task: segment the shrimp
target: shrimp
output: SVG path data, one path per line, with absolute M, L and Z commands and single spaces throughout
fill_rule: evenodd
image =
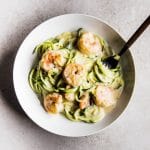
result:
M 63 75 L 67 83 L 72 86 L 77 86 L 81 85 L 83 80 L 84 80 L 84 75 L 85 71 L 82 65 L 74 63 L 69 63 L 71 64 L 68 64 L 64 70 Z
M 98 106 L 107 107 L 111 106 L 115 104 L 115 101 L 113 91 L 112 89 L 103 85 L 98 85 L 96 88 L 95 99 L 94 100 L 96 105 Z
M 40 65 L 43 70 L 47 71 L 47 72 L 53 68 L 56 68 L 60 70 L 65 63 L 66 63 L 66 59 L 61 53 L 61 51 L 57 50 L 58 51 L 54 51 L 48 50 L 50 51 L 47 51 L 44 53 L 40 62 Z
M 78 47 L 80 51 L 84 54 L 89 55 L 95 55 L 97 56 L 102 54 L 102 47 L 98 38 L 99 37 L 96 37 L 93 33 L 89 32 L 85 32 L 87 33 L 82 34 L 79 40 L 78 41 Z
M 58 113 L 62 111 L 63 110 L 63 106 L 62 101 L 63 101 L 62 97 L 63 96 L 57 93 L 51 93 L 53 94 L 48 94 L 48 95 L 44 97 L 44 106 L 45 110 L 49 113 Z
M 90 98 L 88 93 L 86 93 L 81 96 L 79 105 L 80 109 L 83 109 L 89 106 L 90 105 L 89 98 Z
M 74 92 L 72 93 L 65 93 L 64 96 L 66 100 L 70 101 L 74 101 L 75 99 L 75 93 Z M 66 88 L 67 89 L 71 88 L 71 86 L 69 85 L 67 85 Z
M 75 99 L 75 94 L 73 93 L 65 93 L 64 96 L 66 100 L 70 101 L 74 101 Z

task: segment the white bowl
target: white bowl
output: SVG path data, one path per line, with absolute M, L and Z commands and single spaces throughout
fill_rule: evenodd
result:
M 16 56 L 13 73 L 13 78 L 15 91 L 19 102 L 21 106 L 30 119 L 31 119 L 38 125 L 44 129 L 50 132 L 60 135 L 74 137 L 85 136 L 90 135 L 96 133 L 100 131 L 109 125 L 115 120 L 119 117 L 126 107 L 130 99 L 131 95 L 133 91 L 135 75 L 133 60 L 129 51 L 121 58 L 121 63 L 123 67 L 125 82 L 125 87 L 120 99 L 118 102 L 117 107 L 110 113 L 101 121 L 97 123 L 91 124 L 80 122 L 73 122 L 60 115 L 50 115 L 45 112 L 38 99 L 35 93 L 31 89 L 28 82 L 28 74 L 34 61 L 35 57 L 32 53 L 36 45 L 51 37 L 53 37 L 63 32 L 76 30 L 81 27 L 87 29 L 85 30 L 91 31 L 97 33 L 107 40 L 111 47 L 112 47 L 118 52 L 124 43 L 124 41 L 116 31 L 106 24 L 98 19 L 94 17 L 81 14 L 67 14 L 61 16 L 55 17 L 48 20 L 36 27 L 26 38 L 21 45 Z

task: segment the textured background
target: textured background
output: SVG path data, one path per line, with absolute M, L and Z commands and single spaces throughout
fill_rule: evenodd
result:
M 92 15 L 100 18 L 114 27 L 121 34 L 123 38 L 127 40 L 130 36 L 140 24 L 146 18 L 150 12 L 150 0 L 82 0 L 10 0 L 0 0 L 0 149 L 11 150 L 17 149 L 24 150 L 72 150 L 79 150 L 83 149 L 86 150 L 90 149 L 95 150 L 99 149 L 104 150 L 149 150 L 150 146 L 149 142 L 150 138 L 150 82 L 149 78 L 150 76 L 150 26 L 131 48 L 136 68 L 136 85 L 132 100 L 127 109 L 120 119 L 116 121 L 114 125 L 110 127 L 98 134 L 87 137 L 77 138 L 69 138 L 57 136 L 47 132 L 40 128 L 27 118 L 23 111 L 20 108 L 13 90 L 12 79 L 12 67 L 15 55 L 19 46 L 28 33 L 36 26 L 45 20 L 51 17 L 67 13 L 83 13 Z

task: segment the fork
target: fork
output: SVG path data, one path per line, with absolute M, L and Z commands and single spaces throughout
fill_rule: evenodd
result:
M 150 24 L 150 14 L 147 18 L 136 31 L 129 39 L 125 44 L 119 53 L 115 55 L 111 56 L 110 56 L 106 58 L 102 61 L 104 65 L 111 69 L 112 69 L 116 68 L 122 55 L 126 52 L 137 39 Z

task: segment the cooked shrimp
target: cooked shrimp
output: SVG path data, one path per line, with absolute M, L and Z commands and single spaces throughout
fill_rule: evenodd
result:
M 61 67 L 65 64 L 66 60 L 66 58 L 62 55 L 61 51 L 57 50 L 58 51 L 54 51 L 48 50 L 50 51 L 46 51 L 43 55 L 41 60 L 40 63 L 41 68 L 45 70 L 45 71 L 49 71 L 50 69 L 55 68 L 61 69 Z
M 90 98 L 88 93 L 86 93 L 81 96 L 79 105 L 80 109 L 83 109 L 89 106 L 90 105 L 89 98 Z
M 73 86 L 77 86 L 81 85 L 83 80 L 85 71 L 84 70 L 83 66 L 79 64 L 71 63 L 72 64 L 68 64 L 64 70 L 63 74 L 66 81 L 69 85 Z
M 114 105 L 115 103 L 115 101 L 112 89 L 108 87 L 102 85 L 98 85 L 96 88 L 95 99 L 95 104 L 98 106 L 108 107 Z
M 90 54 L 95 55 L 101 55 L 102 53 L 102 47 L 98 38 L 99 37 L 97 37 L 93 34 L 91 32 L 87 32 L 83 34 L 82 33 L 81 37 L 78 42 L 78 47 L 81 52 L 87 55 L 92 55 Z
M 74 101 L 75 99 L 75 93 L 74 92 L 72 93 L 65 93 L 64 96 L 66 100 L 70 101 Z M 66 88 L 67 89 L 71 88 L 70 84 L 69 86 L 68 84 Z
M 63 96 L 57 93 L 51 93 L 53 94 L 48 94 L 44 99 L 44 106 L 45 110 L 49 113 L 57 113 L 62 111 L 63 110 L 63 106 L 62 101 L 63 101 L 62 97 Z
M 65 93 L 64 96 L 66 100 L 70 101 L 74 101 L 75 99 L 75 94 L 73 93 Z

